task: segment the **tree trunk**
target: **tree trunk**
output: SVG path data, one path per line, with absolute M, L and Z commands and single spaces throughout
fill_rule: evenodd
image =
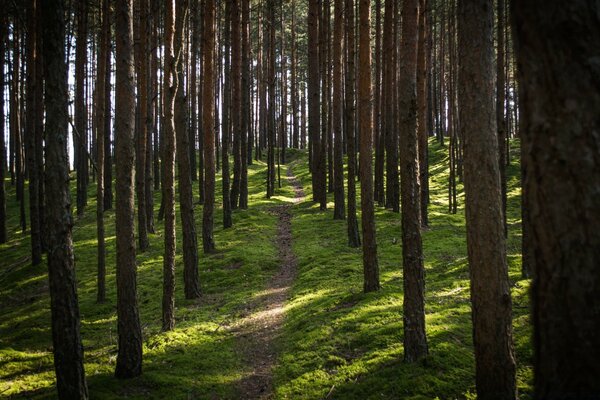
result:
M 361 196 L 363 247 L 364 292 L 376 291 L 380 289 L 374 211 L 372 166 L 373 110 L 372 106 L 371 71 L 370 20 L 370 0 L 359 0 L 359 11 L 360 25 L 359 37 L 358 100 L 359 112 L 360 152 Z
M 348 167 L 348 223 L 347 227 L 348 235 L 348 242 L 350 247 L 355 248 L 359 247 L 361 243 L 358 228 L 358 224 L 356 212 L 356 189 L 355 185 L 356 173 L 356 139 L 355 132 L 356 128 L 355 117 L 355 60 L 356 56 L 355 45 L 355 31 L 354 27 L 355 23 L 354 0 L 345 0 L 345 26 L 347 50 L 346 80 L 345 83 L 346 100 L 345 107 L 345 125 L 347 141 Z
M 86 80 L 85 71 L 87 63 L 87 37 L 88 1 L 81 1 L 77 3 L 77 32 L 76 49 L 75 72 L 75 99 L 74 104 L 75 114 L 74 118 L 75 122 L 74 143 L 75 166 L 77 173 L 77 214 L 79 217 L 83 215 L 87 201 L 87 111 L 87 107 L 84 94 Z
M 524 194 L 530 217 L 524 220 L 531 232 L 526 251 L 533 254 L 531 261 L 533 280 L 532 286 L 535 392 L 535 399 L 595 399 L 600 397 L 600 366 L 597 361 L 600 356 L 600 299 L 597 295 L 600 289 L 600 234 L 597 228 L 600 224 L 599 190 L 600 174 L 600 120 L 597 113 L 600 108 L 600 79 L 596 61 L 600 43 L 600 17 L 598 3 L 589 1 L 516 1 L 512 1 L 516 54 L 519 68 L 520 135 L 523 148 Z
M 428 214 L 427 210 L 429 201 L 428 196 L 429 196 L 428 181 L 429 177 L 428 168 L 428 134 L 430 129 L 429 118 L 430 113 L 427 106 L 430 105 L 428 85 L 429 67 L 428 63 L 430 51 L 429 46 L 429 9 L 428 0 L 420 0 L 419 29 L 417 63 L 417 78 L 418 128 L 417 134 L 418 142 L 419 166 L 420 194 L 420 212 L 421 226 L 428 227 Z
M 468 257 L 471 283 L 471 297 L 476 369 L 476 388 L 479 399 L 516 399 L 515 364 L 512 339 L 511 298 L 508 277 L 500 191 L 500 175 L 498 163 L 498 145 L 495 121 L 493 50 L 493 5 L 491 0 L 464 1 L 460 0 L 458 6 L 458 56 L 461 62 L 458 74 L 458 91 L 460 102 L 460 129 L 464 136 L 466 212 Z
M 102 304 L 105 300 L 106 294 L 105 280 L 106 274 L 105 257 L 106 259 L 105 238 L 105 232 L 103 215 L 104 211 L 104 174 L 105 148 L 104 144 L 105 132 L 105 115 L 107 111 L 105 107 L 106 87 L 106 81 L 107 55 L 110 37 L 109 12 L 109 0 L 102 0 L 101 8 L 102 20 L 102 26 L 100 36 L 100 43 L 98 57 L 98 65 L 96 85 L 96 146 L 97 179 L 96 206 L 98 251 L 97 270 L 97 302 Z
M 232 0 L 231 30 L 231 58 L 232 62 L 231 75 L 232 82 L 231 113 L 233 121 L 233 141 L 232 145 L 233 159 L 233 176 L 230 200 L 232 209 L 237 209 L 239 201 L 242 168 L 241 155 L 242 118 L 242 89 L 241 82 L 242 78 L 241 74 L 242 48 L 240 27 L 241 23 L 241 17 L 240 0 Z
M 222 184 L 223 212 L 223 228 L 228 228 L 232 226 L 232 215 L 230 185 L 229 152 L 231 132 L 231 99 L 232 95 L 231 86 L 231 24 L 232 2 L 236 0 L 227 0 L 225 6 L 225 24 L 223 28 L 224 66 L 224 78 L 222 108 L 222 129 L 221 133 L 222 147 L 221 146 Z
M 162 316 L 162 331 L 172 330 L 175 324 L 174 307 L 176 238 L 175 193 L 175 166 L 176 138 L 174 114 L 175 106 L 175 96 L 178 86 L 176 75 L 177 63 L 174 47 L 175 23 L 175 0 L 171 0 L 166 3 L 164 49 L 165 49 L 163 90 L 164 106 L 164 133 L 163 174 L 164 232 L 163 285 Z M 181 13 L 178 9 L 177 16 Z
M 505 56 L 504 51 L 504 0 L 496 0 L 497 7 L 497 50 L 496 69 L 497 73 L 496 94 L 496 118 L 498 138 L 499 162 L 501 190 L 503 220 L 505 236 L 507 236 L 507 218 L 506 214 L 507 196 L 507 179 L 506 175 L 507 155 L 506 149 L 507 143 L 507 137 L 505 117 L 505 81 L 504 60 Z
M 252 159 L 251 149 L 249 153 L 248 139 L 252 136 L 250 126 L 251 128 L 250 113 L 251 108 L 250 99 L 251 93 L 250 70 L 251 61 L 250 52 L 251 47 L 249 34 L 250 24 L 250 0 L 242 0 L 242 5 L 241 10 L 242 14 L 241 21 L 241 50 L 242 54 L 241 59 L 241 87 L 242 91 L 241 108 L 241 124 L 240 128 L 241 139 L 240 143 L 241 161 L 241 168 L 239 200 L 239 208 L 244 209 L 248 209 L 248 165 Z
M 44 83 L 37 80 L 38 75 L 36 69 L 38 64 L 37 39 L 38 22 L 36 17 L 38 4 L 36 0 L 28 0 L 27 5 L 27 41 L 26 60 L 27 66 L 26 89 L 26 155 L 29 180 L 29 203 L 32 265 L 37 265 L 41 262 L 42 254 L 41 224 L 40 213 L 41 208 L 40 206 L 38 165 L 43 163 L 43 159 L 38 159 L 37 139 L 38 135 L 37 117 L 42 104 L 39 104 L 37 96 L 38 86 Z
M 215 32 L 214 26 L 215 18 L 215 0 L 205 0 L 204 17 L 203 56 L 203 65 L 204 69 L 202 78 L 203 84 L 202 93 L 203 91 L 202 112 L 203 116 L 202 126 L 204 137 L 205 193 L 205 198 L 203 210 L 203 222 L 202 226 L 203 248 L 204 254 L 214 252 L 215 246 L 213 235 L 214 217 L 215 187 L 215 118 L 214 99 L 215 95 L 214 74 L 214 62 Z
M 63 0 L 46 0 L 41 2 L 44 17 L 40 20 L 44 39 L 43 44 L 44 72 L 46 79 L 45 105 L 47 110 L 45 130 L 45 143 L 46 165 L 45 180 L 47 191 L 46 213 L 48 249 L 49 287 L 50 291 L 54 358 L 58 395 L 59 399 L 87 399 L 88 395 L 83 362 L 83 348 L 80 335 L 79 309 L 77 295 L 77 285 L 75 273 L 72 234 L 73 223 L 70 204 L 68 154 L 67 149 L 68 123 L 68 104 L 67 69 L 65 54 L 65 6 Z
M 146 204 L 146 179 L 145 175 L 146 169 L 146 152 L 147 130 L 146 121 L 148 117 L 148 106 L 147 102 L 148 92 L 147 82 L 148 78 L 146 31 L 145 27 L 149 7 L 146 0 L 136 0 L 137 7 L 135 28 L 136 34 L 135 48 L 137 80 L 137 116 L 138 118 L 136 126 L 136 170 L 135 181 L 137 202 L 138 232 L 139 251 L 145 251 L 149 246 Z
M 332 123 L 334 135 L 334 207 L 334 219 L 345 220 L 344 172 L 343 153 L 342 109 L 343 96 L 342 85 L 343 81 L 342 76 L 343 31 L 344 23 L 344 0 L 335 0 L 334 31 L 332 60 L 333 62 L 333 94 L 332 103 L 333 101 Z
M 118 332 L 118 354 L 115 374 L 117 378 L 130 378 L 140 375 L 142 371 L 142 335 L 137 302 L 136 287 L 137 274 L 134 226 L 134 184 L 135 162 L 134 115 L 131 111 L 135 106 L 134 68 L 133 51 L 133 9 L 132 0 L 117 0 L 115 9 L 116 31 L 116 94 L 115 113 L 116 193 L 116 265 Z
M 403 310 L 404 332 L 404 359 L 408 362 L 414 362 L 426 356 L 428 351 L 425 329 L 424 291 L 424 272 L 420 216 L 420 189 L 418 139 L 416 130 L 417 116 L 416 81 L 417 60 L 419 0 L 405 0 L 403 4 L 399 91 L 400 95 L 400 138 L 402 145 L 400 149 L 401 190 L 402 212 L 401 216 L 402 230 L 403 276 L 404 297 Z
M 185 103 L 183 67 L 181 60 L 184 27 L 186 15 L 189 11 L 188 0 L 177 0 L 176 8 L 177 12 L 175 37 L 176 49 L 175 53 L 177 61 L 175 67 L 177 75 L 174 75 L 176 92 L 175 107 L 176 146 L 178 159 L 180 215 L 182 226 L 184 274 L 184 291 L 186 299 L 194 299 L 200 297 L 200 289 L 198 269 L 198 262 L 197 239 L 195 224 L 192 183 L 192 166 L 190 160 L 190 136 L 189 136 Z
M 6 212 L 6 193 L 5 189 L 6 167 L 6 147 L 4 131 L 5 133 L 5 113 L 4 90 L 5 86 L 4 73 L 0 73 L 0 131 L 3 134 L 0 134 L 0 244 L 5 243 L 8 239 L 6 224 L 7 215 Z M 5 65 L 5 44 L 7 39 L 8 27 L 8 18 L 5 12 L 1 18 L 0 16 L 0 71 L 4 71 Z
M 381 56 L 382 41 L 381 38 L 381 0 L 376 0 L 375 3 L 376 24 L 375 29 L 375 56 L 374 67 L 375 71 L 374 84 L 375 89 L 374 100 L 374 133 L 373 138 L 375 142 L 375 179 L 374 198 L 378 203 L 380 207 L 385 205 L 384 177 L 385 161 L 385 137 L 381 122 L 382 94 L 381 75 L 382 77 Z
M 319 202 L 321 198 L 321 194 L 320 165 L 319 161 L 320 157 L 320 120 L 319 65 L 319 24 L 320 4 L 319 0 L 309 0 L 309 5 L 307 21 L 308 27 L 308 69 L 307 73 L 308 95 L 308 121 L 309 143 L 311 154 L 311 164 L 313 195 L 313 202 Z

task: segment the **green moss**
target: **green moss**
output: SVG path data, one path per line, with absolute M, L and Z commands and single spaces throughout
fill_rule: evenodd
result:
M 430 356 L 416 366 L 402 362 L 402 253 L 399 214 L 376 208 L 378 246 L 382 291 L 363 295 L 361 250 L 347 247 L 346 222 L 332 220 L 333 197 L 329 198 L 329 211 L 321 213 L 313 202 L 306 152 L 287 151 L 293 170 L 303 185 L 307 200 L 293 207 L 293 247 L 298 259 L 298 274 L 285 307 L 287 320 L 277 343 L 280 353 L 274 373 L 276 397 L 283 399 L 356 398 L 423 399 L 474 398 L 474 362 L 471 332 L 468 267 L 466 252 L 463 190 L 459 184 L 459 213 L 448 214 L 447 184 L 448 180 L 447 149 L 430 142 L 431 180 L 430 228 L 423 233 L 426 274 L 426 317 Z M 114 210 L 106 212 L 107 278 L 107 303 L 96 304 L 96 265 L 95 188 L 92 184 L 87 211 L 74 228 L 75 250 L 86 372 L 92 398 L 112 399 L 117 398 L 236 398 L 236 383 L 251 373 L 236 351 L 236 339 L 226 326 L 243 314 L 245 308 L 264 292 L 266 282 L 277 269 L 276 218 L 268 209 L 274 205 L 293 201 L 294 191 L 285 178 L 286 166 L 281 168 L 282 184 L 272 199 L 265 199 L 266 164 L 256 161 L 249 171 L 249 211 L 233 211 L 234 229 L 222 230 L 218 192 L 215 216 L 215 237 L 218 253 L 207 256 L 200 253 L 200 276 L 203 295 L 199 301 L 184 300 L 180 230 L 177 234 L 178 246 L 176 285 L 176 329 L 168 333 L 161 333 L 162 259 L 163 249 L 162 222 L 155 221 L 156 234 L 150 235 L 150 249 L 138 255 L 138 298 L 144 337 L 144 375 L 133 380 L 119 381 L 113 377 L 117 353 Z M 46 265 L 31 266 L 28 258 L 30 239 L 18 230 L 18 208 L 13 187 L 9 187 L 8 216 L 9 242 L 0 246 L 2 261 L 0 278 L 0 395 L 18 398 L 55 398 L 48 290 Z M 509 181 L 508 206 L 509 236 L 507 246 L 514 307 L 514 336 L 518 365 L 518 384 L 522 399 L 529 399 L 532 389 L 532 352 L 528 294 L 529 281 L 520 279 L 520 207 L 519 166 L 515 161 L 508 170 Z M 195 206 L 196 227 L 200 234 L 202 207 Z M 160 194 L 155 192 L 155 205 L 158 210 Z M 514 142 L 513 153 L 518 151 L 518 142 Z

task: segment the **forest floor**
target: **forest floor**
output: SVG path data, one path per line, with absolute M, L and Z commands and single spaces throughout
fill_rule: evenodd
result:
M 238 346 L 245 364 L 252 366 L 252 372 L 239 382 L 239 393 L 242 398 L 252 399 L 271 398 L 273 394 L 273 368 L 277 359 L 276 342 L 281 334 L 284 318 L 284 305 L 288 298 L 291 286 L 297 273 L 297 258 L 293 252 L 292 245 L 293 240 L 291 222 L 293 216 L 291 208 L 293 204 L 280 204 L 268 210 L 277 217 L 277 230 L 276 243 L 280 268 L 270 280 L 266 288 L 261 295 L 247 310 L 249 315 L 233 323 L 232 329 L 239 341 Z M 293 174 L 290 165 L 287 169 L 287 181 L 293 188 L 295 193 L 294 204 L 304 201 L 304 192 L 300 183 Z
M 306 152 L 288 151 L 289 164 L 282 166 L 281 186 L 270 200 L 265 198 L 266 164 L 258 160 L 249 169 L 249 210 L 234 210 L 232 229 L 221 228 L 220 192 L 216 193 L 215 238 L 218 252 L 200 257 L 201 300 L 184 299 L 181 254 L 177 256 L 176 327 L 172 332 L 161 332 L 163 221 L 155 221 L 156 234 L 150 236 L 150 249 L 138 255 L 138 296 L 144 339 L 143 375 L 130 381 L 113 378 L 117 352 L 116 313 L 114 209 L 105 213 L 107 253 L 107 303 L 96 304 L 96 264 L 95 185 L 90 185 L 87 212 L 77 221 L 73 231 L 86 373 L 91 399 L 225 399 L 270 397 L 280 399 L 474 399 L 474 364 L 464 212 L 464 195 L 459 184 L 459 208 L 456 214 L 449 213 L 447 195 L 448 169 L 447 148 L 430 141 L 430 227 L 422 232 L 426 273 L 426 319 L 430 356 L 416 365 L 402 363 L 402 285 L 400 215 L 383 208 L 376 208 L 377 241 L 382 290 L 363 295 L 361 250 L 348 248 L 345 221 L 333 221 L 333 195 L 325 213 L 313 201 Z M 0 246 L 0 397 L 46 399 L 56 398 L 53 362 L 46 263 L 33 267 L 29 260 L 30 236 L 20 233 L 14 187 L 7 181 L 9 242 Z M 508 170 L 508 257 L 513 306 L 514 341 L 517 359 L 517 379 L 521 400 L 532 397 L 532 347 L 528 291 L 530 282 L 520 276 L 520 246 L 521 234 L 519 166 L 515 160 Z M 196 227 L 201 227 L 202 206 L 195 206 Z M 513 142 L 512 155 L 516 160 L 519 142 Z M 178 249 L 181 249 L 181 231 L 177 231 Z M 159 194 L 156 190 L 155 211 L 159 205 Z M 286 171 L 298 179 L 285 178 Z

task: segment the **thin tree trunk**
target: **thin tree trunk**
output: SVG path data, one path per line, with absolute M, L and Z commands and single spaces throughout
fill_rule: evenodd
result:
M 417 76 L 418 130 L 417 134 L 418 142 L 419 166 L 420 194 L 420 214 L 421 224 L 424 228 L 428 226 L 428 214 L 427 210 L 429 201 L 428 178 L 429 180 L 428 167 L 428 133 L 430 129 L 429 120 L 430 113 L 428 109 L 429 102 L 428 77 L 428 73 L 429 67 L 428 63 L 430 51 L 429 46 L 429 9 L 428 0 L 420 0 L 419 29 L 417 63 Z
M 26 83 L 26 109 L 27 111 L 25 120 L 26 126 L 26 152 L 27 166 L 29 178 L 29 208 L 30 224 L 32 265 L 37 265 L 41 262 L 42 254 L 41 224 L 40 213 L 39 192 L 40 186 L 39 184 L 38 165 L 44 161 L 37 158 L 38 154 L 37 144 L 38 128 L 36 119 L 39 114 L 39 109 L 43 106 L 38 101 L 36 94 L 38 85 L 42 85 L 43 82 L 37 80 L 38 75 L 36 69 L 38 65 L 37 40 L 37 8 L 38 4 L 36 0 L 28 0 L 27 5 L 27 46 L 26 55 L 27 70 Z M 3 130 L 0 134 L 4 135 Z
M 335 203 L 334 208 L 334 219 L 345 219 L 344 173 L 343 156 L 343 132 L 342 128 L 343 94 L 342 87 L 343 83 L 342 72 L 342 56 L 344 48 L 343 43 L 344 34 L 343 30 L 344 26 L 344 0 L 335 0 L 334 31 L 332 59 L 333 63 L 333 96 L 332 100 L 333 104 L 332 121 L 334 136 L 334 199 Z
M 242 85 L 241 87 L 242 73 L 242 43 L 240 27 L 241 23 L 241 17 L 240 0 L 232 0 L 231 31 L 231 77 L 232 81 L 231 114 L 233 121 L 233 141 L 232 145 L 233 159 L 233 176 L 230 200 L 232 209 L 237 209 L 239 201 L 242 167 L 241 151 L 242 121 L 243 116 L 242 103 Z
M 85 83 L 86 81 L 85 70 L 87 63 L 87 37 L 88 1 L 79 1 L 77 4 L 77 34 L 76 49 L 75 72 L 75 129 L 74 142 L 75 153 L 75 163 L 77 174 L 77 214 L 79 217 L 83 215 L 87 202 L 87 160 L 86 156 L 87 152 L 87 108 L 85 100 Z
M 251 127 L 250 115 L 251 109 L 250 99 L 251 93 L 250 70 L 250 65 L 251 61 L 250 54 L 249 30 L 250 26 L 250 0 L 242 0 L 241 3 L 241 53 L 241 85 L 242 95 L 241 102 L 240 147 L 241 166 L 239 190 L 239 209 L 248 209 L 248 165 L 252 159 L 251 150 L 249 154 L 248 138 L 252 136 L 250 127 Z
M 115 9 L 116 31 L 116 102 L 115 106 L 116 158 L 116 251 L 117 269 L 116 274 L 117 288 L 118 346 L 117 364 L 115 374 L 117 378 L 130 378 L 140 375 L 142 371 L 142 335 L 137 302 L 137 276 L 134 224 L 134 184 L 135 162 L 134 115 L 131 111 L 135 106 L 134 68 L 133 51 L 133 9 L 132 0 L 117 0 Z
M 308 75 L 307 79 L 308 87 L 308 119 L 309 145 L 311 149 L 311 164 L 313 195 L 313 202 L 319 202 L 322 196 L 321 192 L 320 167 L 320 150 L 321 146 L 320 141 L 320 96 L 319 89 L 320 85 L 319 80 L 319 59 L 320 55 L 319 46 L 319 17 L 320 11 L 319 0 L 309 0 L 309 5 L 307 21 L 308 27 Z
M 458 77 L 458 87 L 460 102 L 460 130 L 464 133 L 466 212 L 468 257 L 471 282 L 471 296 L 476 369 L 476 388 L 479 399 L 516 399 L 515 363 L 512 338 L 511 299 L 508 276 L 500 190 L 500 179 L 493 82 L 494 73 L 493 60 L 493 2 L 489 0 L 466 1 L 460 0 L 458 6 L 458 56 L 461 61 Z
M 373 191 L 372 162 L 373 116 L 371 81 L 370 11 L 370 0 L 359 0 L 359 16 L 360 20 L 359 43 L 358 93 L 360 145 L 361 202 L 362 215 L 363 252 L 364 292 L 378 291 L 380 287 L 374 212 Z
M 101 10 L 102 16 L 102 26 L 100 36 L 100 42 L 98 58 L 98 65 L 96 85 L 96 152 L 96 161 L 98 169 L 97 174 L 96 210 L 97 226 L 98 253 L 97 268 L 97 303 L 104 303 L 106 296 L 105 278 L 106 280 L 106 269 L 105 260 L 106 256 L 105 241 L 105 232 L 103 215 L 104 211 L 104 170 L 105 148 L 104 144 L 105 132 L 105 116 L 106 110 L 105 105 L 107 56 L 110 38 L 109 11 L 109 0 L 102 0 Z
M 381 35 L 381 0 L 376 0 L 375 3 L 376 24 L 375 29 L 375 56 L 374 67 L 375 71 L 374 84 L 375 95 L 374 96 L 374 134 L 373 138 L 375 142 L 375 181 L 374 198 L 377 202 L 379 206 L 385 206 L 384 176 L 385 164 L 385 137 L 381 122 L 382 94 L 381 80 L 382 76 L 381 55 L 382 44 Z
M 205 198 L 203 210 L 203 222 L 202 226 L 203 248 L 204 254 L 214 252 L 215 246 L 213 235 L 214 217 L 215 187 L 215 116 L 214 102 L 215 92 L 214 77 L 215 17 L 215 0 L 205 0 L 204 17 L 203 56 L 203 99 L 202 104 L 204 144 L 205 188 Z
M 6 167 L 6 147 L 4 131 L 5 133 L 5 113 L 4 90 L 5 86 L 4 73 L 3 73 L 5 66 L 5 44 L 7 39 L 8 27 L 8 18 L 5 12 L 0 18 L 0 72 L 0 97 L 0 168 L 0 244 L 5 243 L 8 239 L 6 223 L 7 216 L 6 211 L 6 193 L 5 189 Z
M 507 133 L 505 117 L 505 81 L 504 60 L 505 56 L 504 51 L 504 0 L 496 0 L 497 26 L 497 36 L 496 85 L 496 121 L 498 133 L 498 138 L 499 160 L 502 206 L 503 220 L 505 236 L 507 236 L 508 231 L 506 211 L 507 201 L 507 179 L 506 175 L 507 155 L 506 149 L 507 143 Z
M 356 212 L 356 189 L 355 185 L 356 173 L 356 140 L 355 131 L 356 129 L 355 116 L 356 109 L 355 104 L 355 60 L 356 56 L 355 45 L 355 34 L 354 25 L 355 21 L 354 4 L 354 0 L 345 0 L 345 26 L 347 50 L 347 59 L 345 89 L 346 93 L 345 114 L 345 125 L 347 141 L 348 167 L 348 242 L 350 247 L 355 248 L 359 247 L 361 243 Z

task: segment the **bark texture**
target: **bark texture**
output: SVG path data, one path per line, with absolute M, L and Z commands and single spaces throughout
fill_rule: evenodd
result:
M 600 231 L 600 117 L 600 68 L 598 62 L 600 51 L 600 5 L 594 1 L 516 1 L 512 3 L 520 88 L 521 118 L 520 131 L 523 149 L 524 194 L 529 211 L 528 225 L 530 236 L 527 245 L 533 276 L 532 296 L 534 335 L 534 373 L 535 399 L 600 399 L 600 334 Z
M 359 122 L 360 146 L 361 203 L 362 213 L 363 254 L 364 292 L 376 291 L 380 289 L 374 212 L 372 165 L 373 124 L 371 73 L 370 25 L 370 0 L 359 0 L 359 56 L 358 87 Z
M 118 343 L 118 353 L 115 374 L 117 378 L 130 378 L 140 375 L 142 371 L 142 335 L 136 294 L 137 277 L 134 220 L 135 211 L 134 200 L 135 153 L 134 128 L 135 91 L 133 49 L 133 9 L 132 0 L 117 0 L 115 9 L 116 31 L 116 101 L 115 105 L 116 203 L 116 253 L 117 269 L 116 273 L 117 289 Z
M 464 178 L 466 198 L 467 245 L 471 286 L 471 297 L 476 369 L 476 388 L 479 399 L 516 399 L 515 364 L 512 339 L 511 298 L 508 277 L 501 199 L 495 105 L 494 101 L 493 0 L 464 1 L 458 2 L 458 55 L 461 62 L 458 72 L 458 93 L 460 105 L 460 130 L 464 136 Z
M 83 363 L 83 348 L 80 336 L 80 323 L 73 250 L 72 233 L 73 220 L 71 210 L 67 145 L 68 135 L 68 117 L 67 66 L 65 60 L 65 3 L 61 0 L 44 0 L 41 5 L 43 10 L 42 31 L 44 38 L 43 54 L 45 62 L 46 89 L 45 102 L 47 113 L 45 129 L 46 139 L 46 167 L 45 179 L 48 195 L 46 204 L 49 283 L 50 290 L 53 346 L 58 395 L 59 399 L 88 399 L 88 394 Z
M 400 149 L 401 189 L 402 212 L 401 216 L 402 234 L 403 278 L 404 295 L 403 310 L 404 332 L 404 359 L 408 362 L 415 362 L 428 354 L 428 348 L 425 330 L 424 289 L 424 271 L 420 217 L 420 188 L 417 128 L 416 79 L 418 31 L 419 0 L 404 0 L 403 13 L 399 90 L 400 113 L 400 138 L 402 145 Z

